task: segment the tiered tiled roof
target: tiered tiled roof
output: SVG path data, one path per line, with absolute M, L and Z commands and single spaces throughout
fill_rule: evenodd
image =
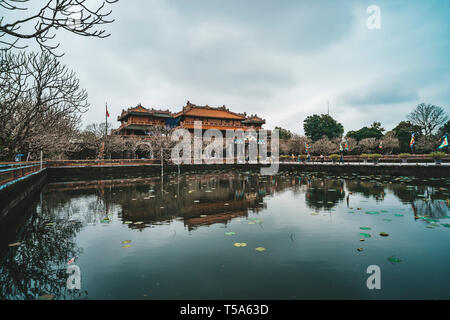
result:
M 181 111 L 173 115 L 173 117 L 178 117 L 182 115 L 189 116 L 201 117 L 214 118 L 229 119 L 244 120 L 246 116 L 246 113 L 241 114 L 232 112 L 224 106 L 220 107 L 212 107 L 207 105 L 203 106 L 199 106 L 191 104 L 188 100 L 186 106 L 185 105 Z
M 259 117 L 255 114 L 250 116 L 249 116 L 243 121 L 241 122 L 246 123 L 259 123 L 264 124 L 265 122 L 265 120 Z
M 126 110 L 123 109 L 121 115 L 117 117 L 119 118 L 116 120 L 120 121 L 129 115 L 140 115 L 147 114 L 150 116 L 168 118 L 172 117 L 171 111 L 167 110 L 153 109 L 148 109 L 144 107 L 140 104 L 137 105 L 137 106 L 133 108 L 129 108 Z

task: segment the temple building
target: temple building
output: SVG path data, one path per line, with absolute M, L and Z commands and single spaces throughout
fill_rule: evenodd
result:
M 168 110 L 162 110 L 148 109 L 144 108 L 140 103 L 136 107 L 123 110 L 121 114 L 117 120 L 121 122 L 120 127 L 112 132 L 115 134 L 128 136 L 129 135 L 137 135 L 142 136 L 147 134 L 148 130 L 155 126 L 165 126 L 168 120 L 172 119 L 172 113 Z
M 240 129 L 244 131 L 262 129 L 262 125 L 265 124 L 265 120 L 255 115 L 247 116 L 247 113 L 236 113 L 231 111 L 224 106 L 220 107 L 200 106 L 195 105 L 187 101 L 186 106 L 184 106 L 180 112 L 172 113 L 168 110 L 147 109 L 140 104 L 136 107 L 123 110 L 118 119 L 121 123 L 120 127 L 112 133 L 127 136 L 132 135 L 136 135 L 140 136 L 147 135 L 154 126 L 164 126 L 170 128 L 183 128 L 187 129 L 193 133 L 195 121 L 202 121 L 202 130 L 213 129 L 221 130 L 224 135 L 226 130 L 236 130 Z

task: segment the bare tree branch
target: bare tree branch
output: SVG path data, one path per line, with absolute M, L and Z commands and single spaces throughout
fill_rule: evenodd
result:
M 111 35 L 102 29 L 96 29 L 96 27 L 111 23 L 115 20 L 109 18 L 113 10 L 107 10 L 106 7 L 114 3 L 118 2 L 118 0 L 104 0 L 97 8 L 92 8 L 87 5 L 88 0 L 47 0 L 47 2 L 37 13 L 28 15 L 23 18 L 8 22 L 4 21 L 6 17 L 5 15 L 0 18 L 0 44 L 6 45 L 0 50 L 7 50 L 12 48 L 23 49 L 28 46 L 18 46 L 19 40 L 34 39 L 38 44 L 42 50 L 47 51 L 56 56 L 63 56 L 55 53 L 56 49 L 59 47 L 59 43 L 50 43 L 55 38 L 57 29 L 63 29 L 67 31 L 81 36 L 105 38 Z M 29 0 L 0 0 L 0 7 L 10 11 L 28 12 L 29 7 L 28 4 Z

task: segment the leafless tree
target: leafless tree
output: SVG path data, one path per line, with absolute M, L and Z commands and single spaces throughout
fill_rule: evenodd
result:
M 0 117 L 2 121 L 0 128 L 0 156 L 4 159 L 11 159 L 14 154 L 18 152 L 36 151 L 45 144 L 57 144 L 56 137 L 67 140 L 70 136 L 68 132 L 73 132 L 78 126 L 81 113 L 85 112 L 88 107 L 86 91 L 80 88 L 79 81 L 74 72 L 70 70 L 59 62 L 57 58 L 47 52 L 26 54 L 22 52 L 15 54 L 5 51 L 0 51 Z M 48 135 L 53 136 L 52 140 L 43 138 Z M 42 138 L 36 137 L 42 134 Z
M 399 141 L 397 137 L 396 139 L 395 133 L 392 131 L 390 131 L 386 133 L 381 140 L 383 148 L 384 153 L 391 154 L 392 154 L 395 149 L 399 148 Z
M 358 145 L 360 147 L 361 151 L 366 153 L 370 153 L 376 150 L 376 149 L 379 145 L 379 143 L 377 139 L 375 138 L 365 138 L 360 141 Z
M 435 150 L 437 142 L 437 139 L 433 136 L 427 136 L 423 135 L 423 136 L 418 137 L 415 146 L 415 151 L 419 153 L 427 153 Z
M 328 139 L 328 137 L 324 136 L 323 137 L 315 142 L 312 146 L 311 151 L 313 154 L 320 155 L 320 154 L 327 155 L 333 153 L 337 153 L 339 150 L 337 145 Z
M 169 160 L 171 156 L 171 151 L 176 143 L 171 140 L 171 133 L 174 130 L 165 126 L 152 126 L 148 131 L 150 147 L 153 152 L 155 157 L 161 159 L 161 153 L 163 158 L 164 163 Z
M 305 143 L 311 144 L 311 140 L 305 136 L 302 136 L 294 134 L 290 140 L 288 142 L 289 153 L 302 154 L 306 154 L 307 152 L 306 153 Z
M 444 124 L 449 118 L 444 109 L 441 107 L 430 104 L 421 103 L 408 115 L 408 119 L 414 124 L 422 127 L 426 136 L 432 135 L 436 128 L 438 128 Z
M 356 139 L 350 137 L 346 137 L 347 144 L 348 148 L 348 152 L 352 152 L 354 153 L 359 151 L 359 149 L 358 144 Z
M 0 7 L 4 13 L 0 18 L 0 43 L 4 46 L 0 49 L 5 50 L 13 48 L 24 49 L 28 45 L 22 46 L 18 42 L 24 40 L 34 39 L 42 50 L 50 52 L 55 55 L 55 49 L 59 48 L 59 43 L 51 43 L 56 36 L 56 32 L 62 29 L 77 35 L 92 37 L 104 38 L 110 36 L 105 31 L 96 27 L 111 23 L 115 20 L 108 19 L 112 11 L 106 8 L 119 0 L 90 1 L 84 0 L 45 0 L 42 7 L 33 7 L 29 0 L 0 0 Z M 9 12 L 14 14 L 6 14 Z

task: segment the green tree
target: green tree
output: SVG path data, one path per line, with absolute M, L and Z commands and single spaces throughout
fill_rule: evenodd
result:
M 344 129 L 343 125 L 339 123 L 333 118 L 329 115 L 325 114 L 320 115 L 314 114 L 316 115 L 308 116 L 304 121 L 303 126 L 305 134 L 310 139 L 315 142 L 325 136 L 331 139 L 340 137 L 343 135 Z
M 373 122 L 371 126 L 369 127 L 366 126 L 356 131 L 350 131 L 347 133 L 347 137 L 350 137 L 355 139 L 358 141 L 362 141 L 360 140 L 371 138 L 380 139 L 383 135 L 383 131 L 385 131 L 385 129 L 381 127 L 381 123 L 379 122 Z
M 399 141 L 399 151 L 402 152 L 410 152 L 410 148 L 409 145 L 411 137 L 411 133 L 414 132 L 416 140 L 421 136 L 422 131 L 420 126 L 415 125 L 408 121 L 402 121 L 391 131 L 393 131 L 395 136 Z
M 284 139 L 288 140 L 292 138 L 293 134 L 288 130 L 280 127 L 275 127 L 275 129 L 279 130 L 279 139 Z

